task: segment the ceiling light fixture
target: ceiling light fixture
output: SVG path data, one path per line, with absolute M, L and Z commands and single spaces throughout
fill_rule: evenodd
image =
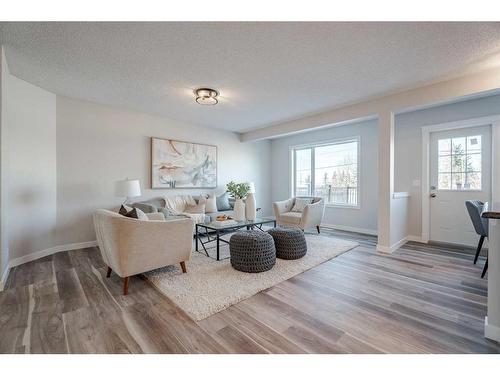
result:
M 218 102 L 217 97 L 219 96 L 219 92 L 216 90 L 209 88 L 199 88 L 195 90 L 196 100 L 197 103 L 203 105 L 216 105 Z

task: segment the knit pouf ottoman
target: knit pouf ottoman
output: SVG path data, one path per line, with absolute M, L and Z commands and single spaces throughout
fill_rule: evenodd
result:
M 303 231 L 301 229 L 293 227 L 277 227 L 269 230 L 268 233 L 273 237 L 275 245 L 277 258 L 289 260 L 302 258 L 307 252 L 307 245 Z
M 255 273 L 267 271 L 274 267 L 276 260 L 276 254 L 273 237 L 265 232 L 252 230 L 246 231 L 239 231 L 233 234 L 230 239 L 230 259 L 232 267 L 242 272 Z

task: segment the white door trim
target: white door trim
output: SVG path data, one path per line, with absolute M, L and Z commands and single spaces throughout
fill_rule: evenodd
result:
M 500 123 L 500 115 L 473 118 L 469 119 L 436 124 L 422 127 L 422 174 L 421 193 L 422 215 L 421 219 L 422 225 L 422 240 L 425 244 L 429 241 L 430 235 L 430 203 L 428 197 L 430 193 L 429 180 L 430 182 L 430 158 L 429 154 L 430 138 L 430 133 L 440 131 L 473 127 L 492 124 L 492 140 L 496 138 L 493 137 L 493 132 L 498 130 L 496 126 L 493 126 L 496 123 Z M 492 172 L 492 186 L 493 184 L 493 170 Z M 493 185 L 491 190 L 493 192 Z

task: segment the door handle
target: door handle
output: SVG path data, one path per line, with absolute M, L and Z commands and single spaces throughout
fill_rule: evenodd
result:
M 434 198 L 438 195 L 434 193 L 430 194 L 431 199 L 432 198 Z

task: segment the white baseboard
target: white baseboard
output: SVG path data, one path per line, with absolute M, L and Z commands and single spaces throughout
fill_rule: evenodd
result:
M 372 235 L 377 235 L 378 231 L 377 230 L 361 228 L 348 226 L 331 224 L 322 224 L 321 227 L 345 231 L 357 233 Z
M 499 343 L 500 343 L 500 327 L 491 325 L 492 324 L 488 324 L 488 318 L 486 315 L 485 320 L 484 336 L 489 339 L 493 340 Z
M 420 236 L 408 235 L 407 238 L 408 241 L 423 243 L 428 243 L 428 241 L 426 241 Z
M 80 249 L 97 246 L 97 241 L 86 241 L 88 242 L 75 243 L 63 245 L 58 246 L 38 251 L 21 257 L 15 258 L 10 260 L 8 264 L 8 268 L 11 268 L 32 261 L 60 252 L 64 251 Z
M 405 237 L 389 247 L 377 244 L 376 248 L 377 250 L 378 251 L 386 253 L 392 253 L 398 249 L 402 246 L 407 242 L 408 242 L 408 237 Z
M 7 279 L 9 274 L 10 268 L 8 267 L 7 266 L 0 280 L 0 291 L 3 291 L 6 284 Z

